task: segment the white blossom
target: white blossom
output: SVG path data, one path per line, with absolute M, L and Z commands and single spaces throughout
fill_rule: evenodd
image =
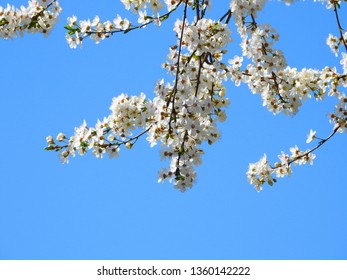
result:
M 312 142 L 315 138 L 316 131 L 313 131 L 311 128 L 309 135 L 308 133 L 306 143 L 308 143 Z

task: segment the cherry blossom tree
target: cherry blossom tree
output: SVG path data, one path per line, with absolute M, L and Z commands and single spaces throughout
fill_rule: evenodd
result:
M 192 186 L 197 176 L 195 168 L 202 163 L 202 143 L 214 144 L 220 136 L 217 124 L 226 120 L 225 109 L 230 103 L 226 94 L 225 81 L 230 80 L 237 86 L 245 83 L 252 93 L 260 95 L 264 106 L 275 115 L 280 113 L 294 117 L 306 100 L 312 98 L 320 102 L 329 97 L 336 100 L 335 110 L 328 116 L 333 128 L 329 136 L 318 137 L 316 131 L 310 130 L 306 142 L 313 147 L 302 151 L 298 146 L 289 148 L 289 153 L 281 151 L 278 162 L 270 164 L 265 153 L 258 162 L 249 164 L 247 175 L 248 180 L 259 192 L 265 183 L 272 186 L 280 178 L 291 174 L 293 165 L 312 164 L 316 156 L 313 152 L 322 146 L 337 133 L 347 132 L 347 97 L 341 90 L 347 86 L 347 31 L 343 28 L 340 17 L 341 0 L 320 0 L 336 20 L 336 34 L 327 34 L 326 42 L 342 67 L 340 72 L 333 64 L 320 69 L 305 68 L 301 70 L 288 66 L 283 51 L 276 48 L 275 44 L 279 39 L 279 35 L 271 25 L 258 22 L 257 17 L 265 5 L 266 0 L 239 0 L 225 1 L 225 12 L 217 19 L 209 19 L 209 10 L 212 4 L 210 0 L 121 0 L 127 10 L 132 10 L 137 16 L 137 23 L 119 15 L 111 20 L 103 21 L 97 16 L 92 20 L 78 20 L 76 16 L 69 17 L 65 26 L 67 43 L 72 48 L 81 47 L 87 37 L 97 44 L 118 34 L 142 29 L 148 25 L 153 24 L 160 26 L 169 17 L 178 16 L 173 28 L 178 41 L 170 48 L 163 66 L 172 77 L 171 81 L 160 80 L 155 85 L 155 97 L 150 101 L 143 92 L 137 96 L 130 96 L 124 93 L 113 98 L 110 108 L 110 114 L 97 122 L 93 128 L 84 123 L 75 129 L 75 134 L 69 137 L 60 132 L 56 137 L 48 136 L 46 150 L 57 151 L 62 163 L 68 163 L 71 156 L 86 154 L 90 150 L 98 159 L 107 155 L 111 158 L 118 157 L 121 147 L 131 149 L 141 137 L 145 137 L 152 147 L 160 143 L 162 159 L 169 159 L 169 166 L 159 171 L 158 182 L 171 181 L 177 189 L 184 191 Z M 9 4 L 5 7 L 0 7 L 0 36 L 4 39 L 12 39 L 27 33 L 42 33 L 47 37 L 58 20 L 62 8 L 57 0 L 31 0 L 26 7 L 15 8 Z M 242 55 L 225 61 L 224 57 L 227 52 L 227 46 L 233 42 L 232 36 L 240 36 Z M 237 35 L 232 35 L 231 24 L 236 24 Z M 286 0 L 287 5 L 294 1 Z

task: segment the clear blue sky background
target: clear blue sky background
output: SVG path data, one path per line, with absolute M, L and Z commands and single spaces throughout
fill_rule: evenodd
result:
M 123 35 L 119 34 L 97 46 L 88 39 L 82 49 L 71 50 L 64 39 L 66 18 L 74 14 L 82 19 L 91 18 L 98 14 L 102 20 L 111 19 L 117 14 L 128 15 L 118 0 L 86 1 L 62 1 L 63 12 L 57 26 L 47 40 L 41 35 L 30 35 L 10 41 L 0 40 L 1 67 L 0 72 L 1 91 L 0 96 L 1 153 L 0 164 L 0 259 L 347 259 L 347 238 L 346 135 L 338 134 L 319 151 L 313 166 L 296 167 L 291 177 L 281 180 L 273 187 L 258 193 L 247 182 L 245 173 L 249 162 L 255 162 L 266 152 L 273 161 L 281 150 L 288 152 L 290 147 L 297 144 L 304 149 L 306 136 L 311 128 L 317 130 L 317 136 L 327 137 L 332 128 L 326 115 L 333 110 L 334 99 L 319 103 L 309 100 L 296 117 L 274 116 L 262 107 L 259 96 L 252 95 L 246 87 L 235 88 L 231 83 L 227 84 L 231 105 L 228 110 L 228 120 L 220 126 L 222 137 L 215 145 L 206 147 L 202 166 L 198 168 L 198 180 L 193 189 L 181 194 L 169 184 L 157 184 L 157 171 L 167 163 L 161 162 L 157 148 L 150 148 L 144 138 L 131 151 L 122 149 L 120 158 L 99 160 L 90 155 L 73 158 L 69 165 L 61 165 L 56 153 L 44 151 L 46 136 L 64 132 L 71 135 L 75 126 L 79 126 L 85 119 L 91 125 L 108 114 L 112 97 L 124 92 L 134 95 L 143 91 L 151 98 L 155 82 L 166 75 L 161 67 L 169 48 L 176 41 L 172 28 L 175 15 L 159 29 L 155 26 Z M 287 7 L 283 3 L 269 2 L 259 17 L 259 22 L 270 22 L 280 33 L 280 41 L 277 46 L 284 51 L 291 66 L 321 68 L 326 65 L 338 65 L 338 61 L 324 42 L 330 32 L 338 34 L 333 11 L 327 11 L 323 5 L 308 1 Z M 225 12 L 229 1 L 214 1 L 211 13 L 217 18 Z M 234 29 L 233 36 L 236 43 L 230 45 L 228 58 L 239 52 L 238 37 Z M 27 2 L 16 0 L 10 2 L 18 6 Z M 342 21 L 347 27 L 347 20 L 342 14 Z

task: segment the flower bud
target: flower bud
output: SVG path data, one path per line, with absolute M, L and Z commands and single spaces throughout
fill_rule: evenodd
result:
M 57 140 L 57 141 L 61 142 L 64 141 L 65 137 L 66 138 L 65 134 L 61 133 L 59 133 L 56 138 Z

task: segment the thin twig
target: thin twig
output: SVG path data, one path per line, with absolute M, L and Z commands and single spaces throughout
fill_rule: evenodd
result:
M 341 25 L 340 22 L 338 13 L 337 8 L 336 2 L 334 0 L 334 9 L 335 15 L 339 30 L 341 39 L 343 43 L 346 50 L 347 52 L 347 44 L 344 38 L 344 36 L 342 30 L 344 30 Z

